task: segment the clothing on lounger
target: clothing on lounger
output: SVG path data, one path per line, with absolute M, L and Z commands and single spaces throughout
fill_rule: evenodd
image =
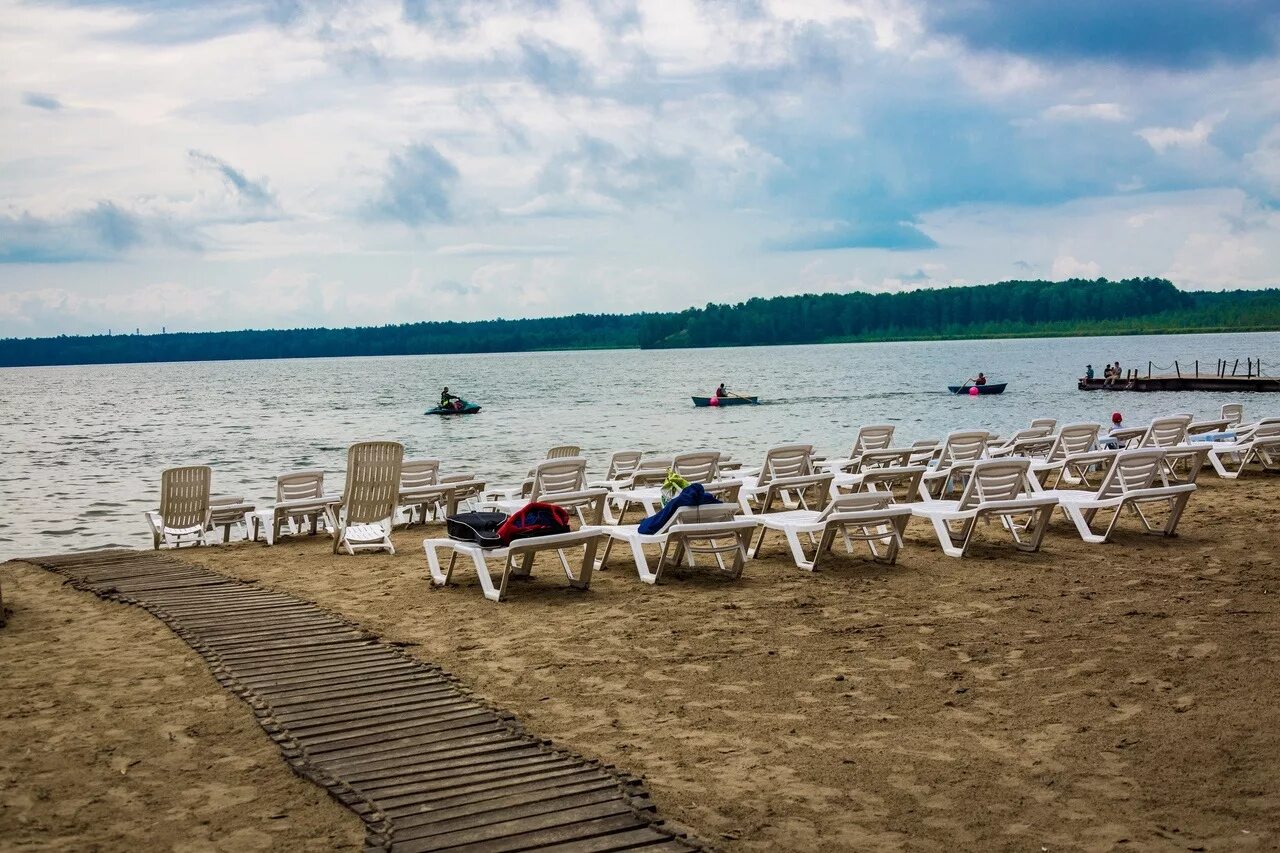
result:
M 702 483 L 693 483 L 686 487 L 655 514 L 642 520 L 639 525 L 638 532 L 643 535 L 651 535 L 660 532 L 669 519 L 679 508 L 687 506 L 697 506 L 722 503 L 712 495 L 707 495 Z

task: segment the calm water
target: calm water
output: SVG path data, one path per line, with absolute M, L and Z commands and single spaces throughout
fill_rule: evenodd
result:
M 0 370 L 4 464 L 0 472 L 0 558 L 111 545 L 148 546 L 142 511 L 157 505 L 159 473 L 166 466 L 212 464 L 215 492 L 271 503 L 275 476 L 290 469 L 324 467 L 329 491 L 340 490 L 347 444 L 368 438 L 403 441 L 410 457 L 439 456 L 448 470 L 474 472 L 493 484 L 513 482 L 554 443 L 582 445 L 597 475 L 614 449 L 669 452 L 713 446 L 751 463 L 770 445 L 804 439 L 831 453 L 844 453 L 863 422 L 896 423 L 898 443 L 974 426 L 1008 434 L 1038 416 L 1105 422 L 1116 408 L 1134 425 L 1164 413 L 1187 411 L 1206 418 L 1231 399 L 1245 403 L 1247 417 L 1280 414 L 1280 395 L 1179 393 L 1111 394 L 1077 392 L 1075 382 L 1087 362 L 1121 361 L 1128 368 L 1198 359 L 1211 370 L 1216 357 L 1262 358 L 1269 375 L 1280 371 L 1280 333 L 842 345 L 650 352 L 628 351 L 188 363 Z M 721 409 L 693 409 L 690 394 L 709 395 L 721 379 L 733 390 L 757 393 L 767 404 Z M 485 407 L 479 415 L 451 418 L 424 416 L 444 384 Z M 955 398 L 945 390 L 981 370 L 1011 386 L 1003 396 Z

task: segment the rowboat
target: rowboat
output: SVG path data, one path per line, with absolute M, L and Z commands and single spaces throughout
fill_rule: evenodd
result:
M 1001 394 L 1006 390 L 1007 383 L 998 383 L 992 384 L 988 384 L 979 386 L 975 385 L 961 386 L 948 386 L 951 393 L 956 394 L 969 394 L 968 388 L 977 388 L 979 395 L 988 395 Z
M 462 400 L 462 408 L 447 407 L 437 406 L 427 410 L 423 414 L 434 415 L 451 415 L 472 414 L 477 413 L 481 410 L 481 406 Z
M 728 406 L 735 405 L 758 404 L 758 396 L 750 396 L 748 397 L 719 397 L 716 406 Z M 712 406 L 712 398 L 693 396 L 692 398 L 695 407 L 708 407 Z

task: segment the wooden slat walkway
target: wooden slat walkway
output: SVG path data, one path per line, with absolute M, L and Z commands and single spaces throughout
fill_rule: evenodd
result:
M 247 702 L 294 772 L 324 787 L 366 822 L 366 850 L 567 851 L 685 851 L 701 849 L 700 844 L 658 818 L 639 779 L 563 751 L 523 731 L 512 717 L 477 700 L 440 669 L 407 656 L 353 624 L 306 601 L 239 581 L 155 552 L 101 551 L 23 560 L 69 577 L 71 585 L 106 598 L 140 606 L 161 620 L 205 658 L 219 682 Z

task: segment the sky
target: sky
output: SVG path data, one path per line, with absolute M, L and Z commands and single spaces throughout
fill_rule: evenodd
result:
M 1188 290 L 1280 286 L 1280 4 L 1272 0 L 703 0 L 493 0 L 486 2 L 290 0 L 0 0 L 0 336 L 349 325 L 670 309 L 801 292 L 887 291 L 1034 278 L 1161 276 Z

